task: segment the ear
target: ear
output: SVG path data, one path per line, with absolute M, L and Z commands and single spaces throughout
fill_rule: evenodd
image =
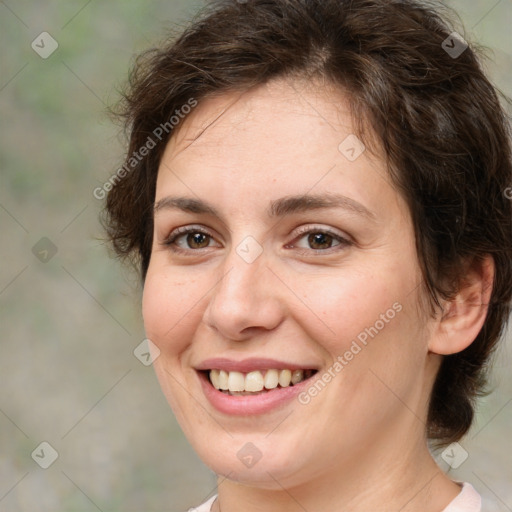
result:
M 495 265 L 492 256 L 488 255 L 481 259 L 473 260 L 468 267 L 465 275 L 461 281 L 459 289 L 454 298 L 444 302 L 442 314 L 437 318 L 428 347 L 430 352 L 442 355 L 458 353 L 468 347 L 475 339 L 481 330 L 486 318 L 494 280 Z

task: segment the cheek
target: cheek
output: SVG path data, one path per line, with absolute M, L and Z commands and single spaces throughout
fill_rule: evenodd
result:
M 153 267 L 148 270 L 143 292 L 142 309 L 146 336 L 157 346 L 160 351 L 159 357 L 153 362 L 153 367 L 163 392 L 183 429 L 187 432 L 192 428 L 188 422 L 188 418 L 197 418 L 200 411 L 195 410 L 195 401 L 186 400 L 190 397 L 184 389 L 187 385 L 187 374 L 183 373 L 182 360 L 190 346 L 190 342 L 200 320 L 200 300 L 206 292 L 197 289 L 194 285 L 194 278 L 187 282 L 183 276 L 174 276 L 169 272 Z
M 428 343 L 425 327 L 419 316 L 417 293 L 413 293 L 416 272 L 400 274 L 395 267 L 395 272 L 388 272 L 389 278 L 384 279 L 373 273 L 347 273 L 344 278 L 333 281 L 325 281 L 324 293 L 320 293 L 313 285 L 306 290 L 311 301 L 316 303 L 322 321 L 310 322 L 304 320 L 303 329 L 309 329 L 309 335 L 321 344 L 330 362 L 330 375 L 324 374 L 331 390 L 332 408 L 339 412 L 339 417 L 344 418 L 346 412 L 355 417 L 364 417 L 369 429 L 377 420 L 384 421 L 390 411 L 402 408 L 398 395 L 405 403 L 414 403 L 421 386 Z M 361 402 L 353 397 L 364 398 L 366 406 L 361 408 Z M 375 416 L 378 409 L 381 416 Z M 335 332 L 330 332 L 325 325 Z
M 205 293 L 197 289 L 194 282 L 184 281 L 183 276 L 174 278 L 163 272 L 155 272 L 150 269 L 146 278 L 143 294 L 142 309 L 144 324 L 147 337 L 165 354 L 178 354 L 185 348 L 190 337 L 185 334 L 193 330 L 199 321 L 197 317 L 199 313 L 200 299 Z
M 401 396 L 408 393 L 408 388 L 414 380 L 420 377 L 427 351 L 424 323 L 419 315 L 418 298 L 415 291 L 420 275 L 415 266 L 391 261 L 388 265 L 382 265 L 377 268 L 345 268 L 334 278 L 316 276 L 314 280 L 302 282 L 301 297 L 311 310 L 305 315 L 297 315 L 303 329 L 323 350 L 325 358 L 329 365 L 337 365 L 330 370 L 336 377 L 334 387 L 339 389 L 338 396 L 355 395 L 366 389 L 364 395 L 383 398 L 388 394 L 377 378 L 383 377 L 388 384 L 396 388 Z
M 370 339 L 377 336 L 377 332 L 388 330 L 390 325 L 395 323 L 403 308 L 403 289 L 397 280 L 383 279 L 371 271 L 357 272 L 346 269 L 337 276 L 316 277 L 313 281 L 303 283 L 301 296 L 310 311 L 301 324 L 313 340 L 323 340 L 324 348 L 334 357 L 347 350 L 353 340 L 358 340 L 363 344 Z

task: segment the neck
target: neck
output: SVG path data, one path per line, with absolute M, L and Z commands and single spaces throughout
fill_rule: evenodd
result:
M 441 512 L 460 491 L 460 487 L 445 476 L 431 456 L 424 439 L 412 446 L 401 445 L 401 441 L 410 436 L 410 432 L 402 438 L 395 430 L 393 447 L 386 452 L 378 447 L 389 446 L 380 442 L 364 447 L 349 460 L 345 460 L 337 466 L 325 468 L 308 481 L 290 486 L 280 482 L 269 474 L 267 487 L 263 488 L 261 483 L 256 487 L 225 479 L 218 479 L 218 497 L 212 510 L 214 512 L 238 512 L 242 507 L 245 512 L 302 512 L 306 510 L 321 510 L 325 512 L 356 512 L 400 510 L 400 512 L 415 512 L 419 510 L 426 512 Z

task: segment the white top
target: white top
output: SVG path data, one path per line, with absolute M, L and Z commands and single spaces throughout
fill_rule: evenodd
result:
M 462 483 L 462 490 L 456 497 L 442 512 L 481 512 L 481 497 L 470 483 Z M 217 496 L 213 496 L 207 501 L 198 507 L 196 508 L 190 508 L 188 512 L 211 512 L 211 508 Z
M 210 512 L 212 507 L 213 503 L 217 497 L 217 495 L 215 495 L 208 500 L 197 508 L 191 508 L 187 511 L 190 512 Z
M 462 483 L 462 490 L 456 497 L 442 512 L 481 512 L 481 497 L 471 484 L 467 483 Z

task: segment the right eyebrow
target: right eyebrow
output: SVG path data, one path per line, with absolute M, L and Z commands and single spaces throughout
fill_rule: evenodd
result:
M 176 197 L 166 196 L 154 204 L 154 212 L 156 213 L 161 210 L 166 209 L 179 209 L 189 213 L 204 214 L 209 214 L 220 218 L 220 216 L 217 210 L 212 206 L 204 202 L 204 201 L 192 198 L 182 197 Z

